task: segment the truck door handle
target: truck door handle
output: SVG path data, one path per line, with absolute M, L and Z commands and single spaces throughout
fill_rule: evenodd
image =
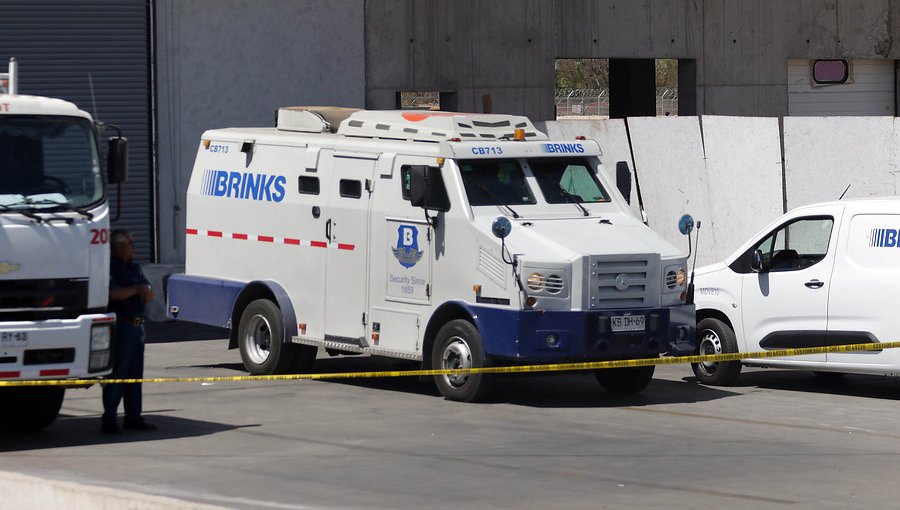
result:
M 805 287 L 816 289 L 823 287 L 825 283 L 816 279 L 814 279 L 805 283 Z
M 330 242 L 332 238 L 331 235 L 331 227 L 332 221 L 333 220 L 329 219 L 326 222 L 326 230 L 325 235 L 329 242 Z

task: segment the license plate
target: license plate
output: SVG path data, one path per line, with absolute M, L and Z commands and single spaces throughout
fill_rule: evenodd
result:
M 645 316 L 641 315 L 635 316 L 611 316 L 611 329 L 613 332 L 634 331 L 645 331 Z
M 28 333 L 24 331 L 8 331 L 6 332 L 0 332 L 0 347 L 26 347 L 28 342 Z

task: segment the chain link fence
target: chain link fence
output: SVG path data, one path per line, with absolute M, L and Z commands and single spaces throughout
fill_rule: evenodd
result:
M 557 117 L 588 116 L 609 117 L 609 89 L 557 89 L 555 98 L 556 112 Z M 676 88 L 657 88 L 656 97 L 656 111 L 658 116 L 677 115 L 678 107 L 678 92 Z

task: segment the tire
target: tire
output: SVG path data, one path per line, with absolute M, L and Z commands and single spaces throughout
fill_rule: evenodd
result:
M 64 398 L 65 388 L 61 387 L 19 387 L 0 390 L 0 405 L 4 411 L 0 420 L 0 431 L 14 433 L 26 433 L 40 431 L 54 422 L 58 415 Z
M 482 338 L 479 332 L 472 323 L 466 320 L 458 319 L 449 322 L 442 327 L 437 334 L 431 355 L 432 367 L 436 369 L 471 368 L 484 367 L 484 351 Z M 442 375 L 434 376 L 435 383 L 442 396 L 449 400 L 465 402 L 474 402 L 483 400 L 489 391 L 490 377 L 484 374 L 466 374 L 462 375 Z
M 733 353 L 738 352 L 737 341 L 733 330 L 721 320 L 713 318 L 708 318 L 700 321 L 697 326 L 698 349 L 697 353 L 701 355 Z M 692 369 L 699 382 L 704 384 L 725 386 L 733 384 L 740 373 L 742 366 L 740 361 L 729 361 L 727 362 L 698 363 L 692 364 Z
M 297 351 L 296 345 L 285 342 L 282 316 L 279 308 L 271 301 L 267 299 L 259 299 L 252 302 L 244 309 L 239 323 L 238 338 L 241 357 L 244 366 L 249 373 L 256 375 L 263 375 L 280 374 L 288 372 L 293 365 Z
M 624 395 L 636 394 L 644 390 L 652 379 L 655 370 L 655 366 L 648 366 L 605 369 L 596 371 L 595 374 L 598 381 L 608 393 Z

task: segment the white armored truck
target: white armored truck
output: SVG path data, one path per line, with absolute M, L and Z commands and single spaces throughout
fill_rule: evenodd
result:
M 206 131 L 202 137 L 187 194 L 186 273 L 168 279 L 168 314 L 178 319 L 231 328 L 231 348 L 239 348 L 245 368 L 256 375 L 308 369 L 320 346 L 330 353 L 358 353 L 421 361 L 423 367 L 446 368 L 656 357 L 663 353 L 691 353 L 695 347 L 693 305 L 686 303 L 686 257 L 632 215 L 626 201 L 602 170 L 599 144 L 590 140 L 552 141 L 521 116 L 412 111 L 365 111 L 337 108 L 279 108 L 276 128 L 237 128 Z M 489 377 L 461 374 L 434 377 L 443 396 L 470 402 L 484 396 Z M 651 381 L 653 366 L 599 371 L 600 383 L 613 392 L 639 392 Z
M 17 94 L 16 61 L 11 59 L 8 72 L 0 74 L 5 89 L 0 94 L 0 381 L 76 378 L 95 378 L 111 373 L 114 314 L 107 312 L 109 272 L 109 213 L 97 143 L 101 126 L 69 101 Z M 57 416 L 65 393 L 63 386 L 0 387 L 0 431 L 36 431 L 50 424 Z M 109 179 L 113 184 L 124 180 L 127 160 L 126 140 L 121 137 L 110 138 Z

